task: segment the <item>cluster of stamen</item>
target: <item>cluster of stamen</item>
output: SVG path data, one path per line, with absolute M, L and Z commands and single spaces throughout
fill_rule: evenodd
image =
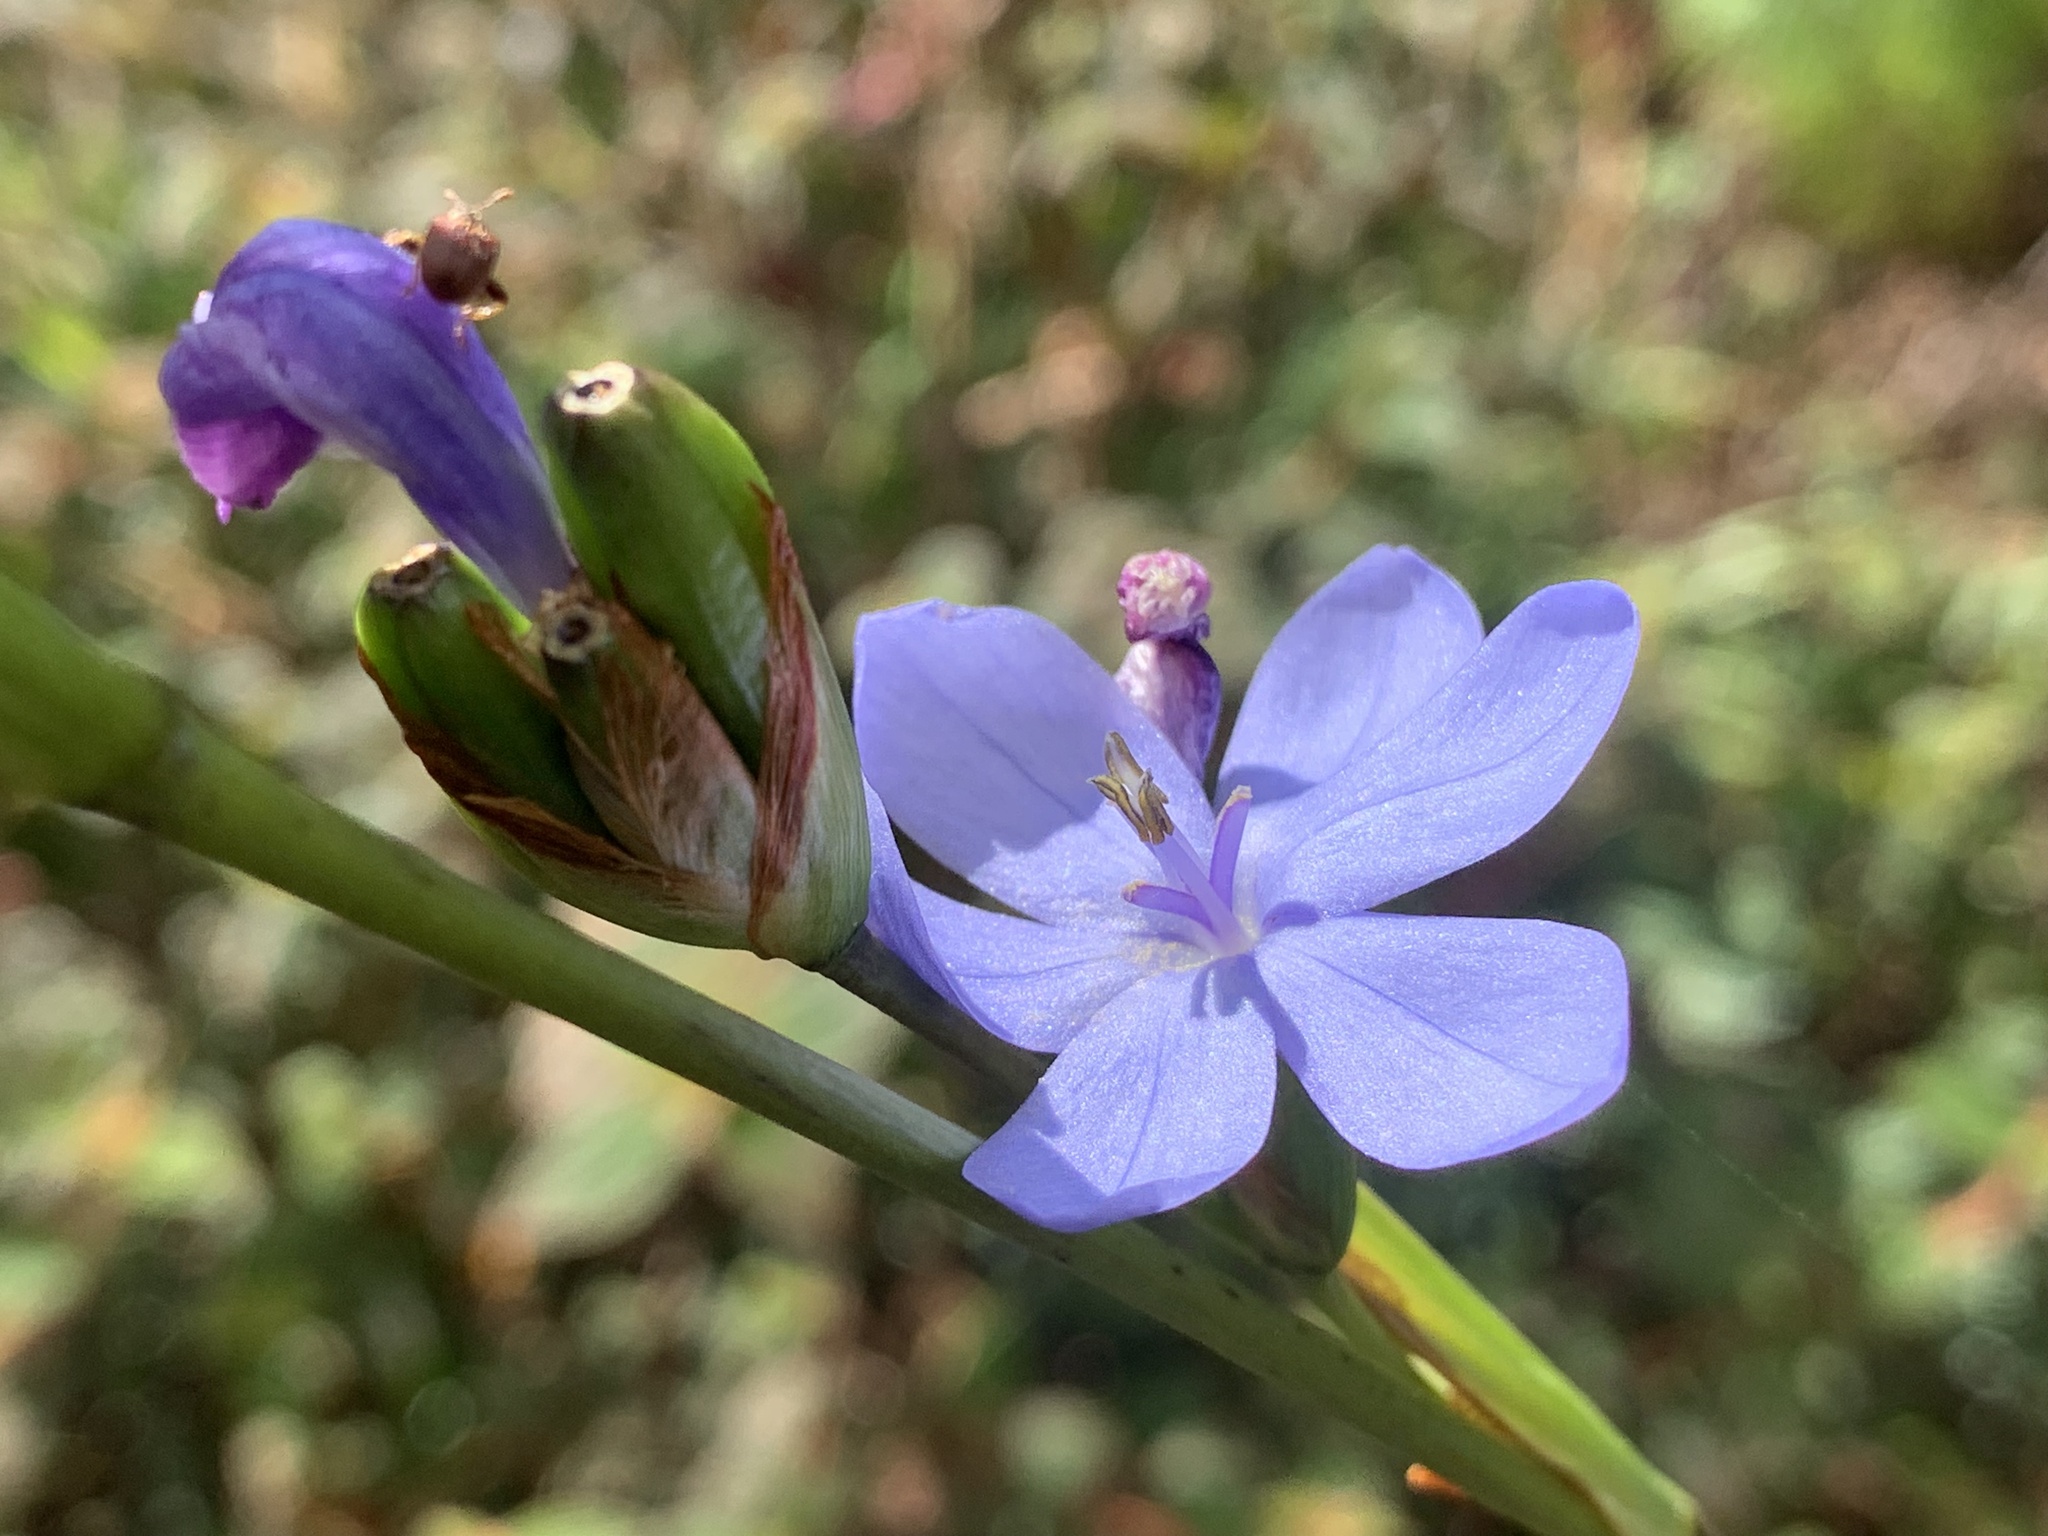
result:
M 1120 733 L 1110 732 L 1105 743 L 1105 773 L 1090 780 L 1152 852 L 1171 885 L 1134 882 L 1122 892 L 1133 905 L 1179 917 L 1195 925 L 1200 942 L 1219 955 L 1241 954 L 1252 948 L 1253 938 L 1234 910 L 1233 898 L 1237 860 L 1250 801 L 1249 790 L 1235 789 L 1218 815 L 1212 855 L 1206 869 L 1167 813 L 1168 797 L 1137 759 Z
M 1176 829 L 1166 810 L 1168 799 L 1148 770 L 1139 764 L 1120 733 L 1110 732 L 1105 743 L 1106 772 L 1089 781 L 1115 806 L 1141 839 L 1149 845 L 1161 845 Z

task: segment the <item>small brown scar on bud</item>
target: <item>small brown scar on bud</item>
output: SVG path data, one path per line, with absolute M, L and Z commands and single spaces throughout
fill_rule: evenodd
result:
M 611 621 L 602 609 L 592 604 L 558 594 L 548 594 L 543 601 L 538 627 L 542 652 L 548 659 L 573 665 L 588 661 L 611 645 L 614 637 Z
M 630 398 L 637 379 L 636 370 L 627 362 L 609 361 L 587 370 L 570 370 L 563 385 L 554 393 L 555 406 L 565 414 L 581 416 L 603 416 L 619 408 Z
M 1162 844 L 1176 829 L 1166 810 L 1169 798 L 1159 789 L 1151 774 L 1140 765 L 1119 732 L 1111 731 L 1104 742 L 1105 774 L 1092 777 L 1089 782 L 1120 812 L 1142 841 L 1150 845 Z
M 381 599 L 403 602 L 422 600 L 435 589 L 453 566 L 452 556 L 447 546 L 436 543 L 422 543 L 399 559 L 380 568 L 371 579 L 370 586 L 373 593 Z

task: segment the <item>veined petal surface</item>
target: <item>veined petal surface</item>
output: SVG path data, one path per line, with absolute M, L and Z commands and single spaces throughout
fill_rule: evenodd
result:
M 1077 644 L 1044 618 L 1011 608 L 968 608 L 929 601 L 864 616 L 856 634 L 854 721 L 865 772 L 895 822 L 932 856 L 1007 906 L 1046 922 L 1103 924 L 1144 932 L 1143 917 L 1120 897 L 1125 884 L 1157 877 L 1157 866 L 1132 830 L 1089 781 L 1102 772 L 1106 734 L 1118 731 L 1167 796 L 1171 814 L 1200 856 L 1207 858 L 1214 827 L 1205 796 L 1175 750 Z
M 1613 941 L 1591 930 L 1543 921 L 1370 915 L 1285 928 L 1268 936 L 1258 950 L 1258 970 L 1279 1010 L 1273 1024 L 1280 1050 L 1318 1107 L 1347 1141 L 1376 1160 L 1408 1169 L 1436 1168 L 1510 1150 L 1574 1122 L 1610 1097 L 1625 1076 L 1629 1025 L 1627 970 Z
M 871 877 L 866 928 L 886 947 L 912 966 L 925 982 L 955 1006 L 965 1007 L 934 947 L 919 901 L 924 892 L 909 878 L 886 811 L 871 783 L 862 781 L 869 828 Z
M 1252 869 L 1262 909 L 1296 904 L 1324 917 L 1360 914 L 1513 843 L 1547 814 L 1577 778 L 1610 725 L 1628 685 L 1640 635 L 1637 614 L 1625 592 L 1608 582 L 1582 581 L 1546 587 L 1521 604 L 1458 671 L 1379 741 L 1314 790 L 1273 806 L 1253 802 L 1241 867 Z
M 1244 1166 L 1263 1144 L 1271 1119 L 1277 1072 L 1272 1030 L 1247 993 L 1228 973 L 1245 968 L 1241 961 L 1152 975 L 1120 994 L 1068 1044 L 1019 1112 L 968 1158 L 962 1171 L 969 1181 L 1026 1218 L 1053 1230 L 1078 1231 L 1174 1208 L 1210 1190 Z
M 1485 634 L 1478 613 L 1462 587 L 1411 549 L 1379 546 L 1363 554 L 1316 592 L 1279 631 L 1248 686 L 1219 775 L 1218 803 L 1235 787 L 1248 787 L 1257 803 L 1271 805 L 1318 786 L 1408 717 L 1478 651 Z
M 923 888 L 916 892 L 930 939 L 957 997 L 993 1033 L 1010 1043 L 1036 1051 L 1064 1050 L 1086 1022 L 1156 965 L 1140 968 L 1146 951 L 1192 953 L 1190 946 L 1102 925 L 1054 925 L 971 907 Z

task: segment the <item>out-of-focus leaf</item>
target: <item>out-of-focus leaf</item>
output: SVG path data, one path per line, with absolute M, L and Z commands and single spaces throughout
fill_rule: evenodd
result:
M 1550 1468 L 1605 1518 L 1618 1536 L 1691 1536 L 1695 1529 L 1692 1502 L 1628 1442 L 1577 1387 L 1368 1188 L 1361 1185 L 1354 1236 L 1338 1273 L 1445 1399 L 1477 1422 Z

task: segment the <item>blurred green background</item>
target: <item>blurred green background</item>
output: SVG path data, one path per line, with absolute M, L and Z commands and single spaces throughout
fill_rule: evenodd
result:
M 1528 840 L 1426 897 L 1448 911 L 1553 914 L 1604 925 L 1629 951 L 1640 1008 L 1634 1081 L 1592 1123 L 1527 1155 L 1380 1186 L 1701 1499 L 1720 1533 L 1978 1536 L 2048 1530 L 2048 359 L 2048 16 L 2037 0 L 1134 0 L 331 0 L 0 0 L 0 559 L 344 807 L 484 878 L 500 879 L 412 761 L 352 656 L 348 610 L 367 573 L 425 531 L 394 485 L 361 464 L 323 460 L 272 510 L 220 528 L 173 458 L 153 376 L 163 345 L 226 255 L 264 220 L 293 212 L 417 227 L 452 188 L 519 190 L 494 216 L 514 304 L 485 334 L 529 403 L 561 369 L 620 354 L 677 372 L 731 413 L 771 467 L 841 661 L 856 611 L 920 594 L 1031 605 L 1114 659 L 1113 572 L 1129 552 L 1173 542 L 1216 574 L 1216 651 L 1235 687 L 1294 603 L 1371 542 L 1410 541 L 1464 579 L 1493 619 L 1546 579 L 1602 572 L 1636 593 L 1649 642 L 1621 727 L 1567 806 Z M 0 1528 L 62 1536 L 607 1536 L 849 1532 L 886 1536 L 1371 1536 L 1488 1529 L 1472 1513 L 1407 1497 L 1398 1464 L 1158 1330 L 775 1129 L 265 890 L 88 818 L 37 813 L 0 847 Z M 671 971 L 934 1103 L 946 1089 L 892 1025 L 796 972 L 623 939 Z

